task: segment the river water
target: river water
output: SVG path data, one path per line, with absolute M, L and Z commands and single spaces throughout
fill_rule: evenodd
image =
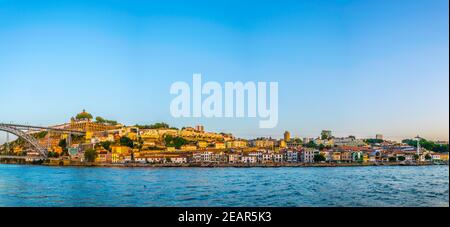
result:
M 324 206 L 328 207 L 349 206 L 449 206 L 449 166 L 394 166 L 306 168 L 168 168 L 109 168 L 55 167 L 0 164 L 0 206 L 134 206 L 246 206 L 309 207 Z

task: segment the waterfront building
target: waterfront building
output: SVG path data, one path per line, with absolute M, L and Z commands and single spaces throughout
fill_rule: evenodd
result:
M 347 151 L 343 151 L 342 153 L 341 151 L 341 156 L 340 161 L 349 163 L 352 162 L 353 158 L 352 156 L 352 152 Z
M 84 162 L 84 152 L 77 146 L 72 147 L 68 148 L 68 153 L 70 157 L 71 160 L 74 161 Z
M 262 162 L 265 163 L 272 163 L 274 161 L 273 158 L 273 154 L 271 153 L 264 153 L 262 158 Z
M 255 156 L 243 156 L 241 160 L 242 163 L 250 164 L 254 164 L 257 163 L 257 157 Z
M 319 151 L 319 154 L 323 156 L 324 158 L 325 156 L 325 161 L 327 162 L 331 161 L 331 153 L 333 153 L 328 150 L 322 150 L 324 151 Z
M 176 157 L 171 157 L 170 159 L 172 163 L 180 164 L 187 163 L 188 161 L 187 157 L 185 156 L 178 156 Z
M 218 161 L 217 156 L 217 155 L 212 152 L 206 151 L 204 152 L 197 152 L 193 154 L 193 161 L 196 162 L 201 163 L 205 162 L 206 163 L 210 162 L 214 162 Z
M 254 157 L 256 158 L 256 162 L 261 163 L 263 159 L 263 153 L 258 151 L 259 152 L 251 152 L 247 155 L 250 156 Z
M 376 162 L 381 160 L 381 152 L 379 150 L 375 150 L 369 153 L 369 162 Z
M 275 153 L 271 155 L 273 156 L 273 162 L 278 163 L 282 163 L 284 160 L 284 155 L 281 153 Z
M 443 153 L 440 153 L 440 159 L 443 161 L 448 161 L 449 159 L 449 153 L 447 152 Z
M 39 152 L 35 151 L 29 151 L 25 154 L 27 154 L 27 156 L 25 160 L 28 162 L 30 162 L 37 161 L 41 159 L 41 154 Z
M 298 153 L 297 151 L 289 150 L 287 152 L 286 150 L 285 157 L 285 161 L 288 162 L 298 162 Z
M 233 154 L 229 154 L 228 157 L 228 162 L 231 163 L 240 163 L 241 161 L 242 155 L 238 153 L 231 153 Z
M 369 154 L 367 153 L 363 153 L 363 163 L 365 163 L 369 162 Z
M 319 150 L 311 148 L 306 148 L 302 150 L 301 155 L 301 159 L 300 157 L 301 162 L 306 163 L 313 163 L 314 161 L 314 156 L 317 154 L 319 154 Z
M 363 153 L 360 151 L 356 151 L 352 152 L 352 162 L 358 162 L 362 160 L 363 158 Z
M 102 163 L 111 163 L 112 161 L 112 154 L 106 150 L 103 149 L 96 152 L 98 152 L 98 155 L 95 161 L 95 162 Z
M 155 164 L 161 164 L 166 162 L 166 160 L 165 156 L 161 155 L 150 155 L 152 156 L 147 156 L 146 159 L 148 163 Z
M 341 160 L 341 152 L 335 151 L 333 151 L 331 155 L 331 161 L 339 163 Z
M 143 164 L 147 163 L 147 159 L 144 157 L 134 157 L 134 162 L 138 163 L 142 163 Z

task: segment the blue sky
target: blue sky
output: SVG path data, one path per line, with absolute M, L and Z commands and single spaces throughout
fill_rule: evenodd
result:
M 129 124 L 165 121 L 175 126 L 203 124 L 207 130 L 230 132 L 245 138 L 260 136 L 280 137 L 284 130 L 289 130 L 294 136 L 307 137 L 317 136 L 322 129 L 330 129 L 338 136 L 372 137 L 377 133 L 383 133 L 387 138 L 400 139 L 419 135 L 432 139 L 448 140 L 449 110 L 449 47 L 448 0 L 397 0 L 277 1 L 103 1 L 22 1 L 0 0 L 0 122 L 11 122 L 47 125 L 62 123 L 83 109 L 97 115 Z M 273 129 L 258 129 L 258 119 L 177 119 L 170 117 L 169 104 L 174 97 L 169 92 L 170 85 L 177 80 L 191 82 L 193 73 L 202 73 L 203 80 L 223 82 L 230 81 L 279 81 L 279 125 Z

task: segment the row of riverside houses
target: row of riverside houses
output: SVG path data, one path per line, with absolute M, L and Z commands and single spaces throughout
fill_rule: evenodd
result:
M 448 161 L 448 153 L 437 153 L 425 151 L 421 153 L 418 157 L 415 151 L 409 150 L 401 150 L 389 151 L 382 149 L 376 149 L 364 147 L 338 147 L 321 151 L 320 150 L 311 148 L 285 149 L 275 152 L 271 150 L 261 150 L 250 152 L 243 152 L 239 151 L 229 152 L 220 152 L 218 153 L 209 151 L 193 152 L 192 157 L 186 156 L 186 162 L 203 163 L 242 163 L 246 164 L 267 163 L 309 163 L 322 162 L 345 163 L 387 162 L 394 162 L 435 161 L 439 160 Z M 318 156 L 324 157 L 321 160 Z
M 116 159 L 114 154 L 112 158 L 112 163 L 125 163 L 129 162 L 148 163 L 226 163 L 235 164 L 280 163 L 315 163 L 319 162 L 338 163 L 356 163 L 379 162 L 403 162 L 448 161 L 448 153 L 437 153 L 422 149 L 417 156 L 417 150 L 407 146 L 391 146 L 387 147 L 365 146 L 340 146 L 319 150 L 320 149 L 301 147 L 280 149 L 278 152 L 271 149 L 261 149 L 253 151 L 234 150 L 228 151 L 198 151 L 179 153 L 136 153 L 132 156 L 129 152 L 125 154 L 123 159 Z

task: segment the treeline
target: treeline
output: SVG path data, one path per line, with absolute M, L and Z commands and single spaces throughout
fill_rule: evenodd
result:
M 170 127 L 167 123 L 161 122 L 159 123 L 158 123 L 147 125 L 138 125 L 138 124 L 134 126 L 140 129 L 178 129 L 175 127 Z
M 113 125 L 117 125 L 118 122 L 114 120 L 111 120 L 105 119 L 99 116 L 96 117 L 96 122 L 99 123 Z
M 370 138 L 372 139 L 365 139 L 364 142 L 368 144 L 375 144 L 384 142 L 384 140 L 380 139 L 376 139 Z
M 420 141 L 419 142 L 421 147 L 431 151 L 443 153 L 444 152 L 449 152 L 449 148 L 448 144 L 438 144 L 432 141 L 431 141 L 424 139 L 420 139 Z M 407 144 L 411 146 L 417 147 L 417 140 L 410 139 L 406 139 L 402 141 L 402 142 Z

